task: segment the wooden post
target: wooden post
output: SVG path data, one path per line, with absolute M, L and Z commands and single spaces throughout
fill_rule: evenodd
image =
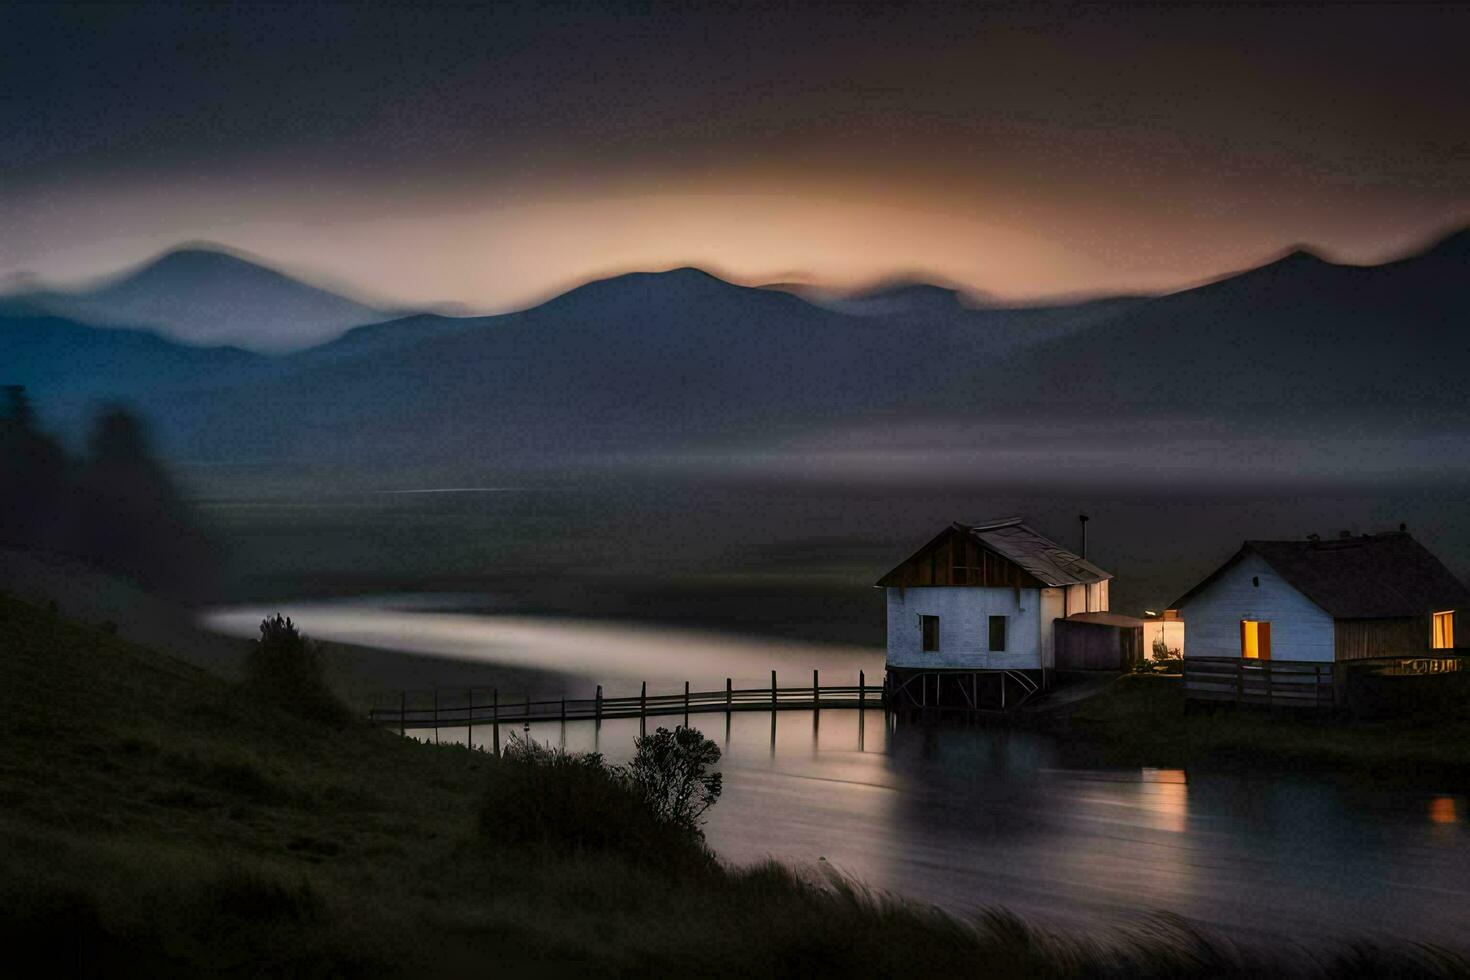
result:
M 560 707 L 560 721 L 564 724 L 566 720 L 566 700 L 564 695 L 562 696 Z
M 406 690 L 401 690 L 400 707 L 400 736 L 406 735 Z
M 690 697 L 690 682 L 686 680 L 684 686 L 684 725 L 687 729 L 689 725 Z
M 860 670 L 859 677 L 859 711 L 865 709 L 866 695 L 866 690 L 865 675 L 864 671 Z
M 728 723 L 728 717 L 731 711 L 732 699 L 732 679 L 727 676 L 726 684 L 727 725 Z
M 771 705 L 773 714 L 777 708 L 777 674 L 775 670 L 771 670 Z
M 602 714 L 602 708 L 603 690 L 602 685 L 597 685 L 596 692 L 596 698 L 595 713 L 596 723 L 600 725 Z
M 813 711 L 819 710 L 819 673 L 817 669 L 813 669 Z
M 498 713 L 498 687 L 493 689 L 492 714 L 493 731 L 492 732 L 495 746 L 494 753 L 498 758 L 500 754 L 500 737 Z

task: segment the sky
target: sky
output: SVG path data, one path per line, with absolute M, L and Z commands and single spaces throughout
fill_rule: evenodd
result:
M 217 241 L 381 303 L 455 303 L 481 311 L 514 308 L 602 274 L 696 264 L 740 282 L 799 281 L 842 289 L 896 276 L 944 281 L 1004 300 L 1174 288 L 1260 262 L 1299 242 L 1344 261 L 1380 262 L 1470 219 L 1470 6 L 1462 4 L 739 4 L 237 4 L 221 5 L 4 4 L 0 17 L 0 282 L 71 282 L 125 267 L 187 240 Z

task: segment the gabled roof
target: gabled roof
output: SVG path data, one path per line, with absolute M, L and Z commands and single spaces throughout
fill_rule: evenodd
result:
M 1066 549 L 1023 523 L 1019 517 L 981 525 L 955 525 L 966 530 L 982 544 L 1015 563 L 1047 585 L 1052 587 L 1076 584 L 1087 584 L 1113 578 L 1111 574 Z
M 1171 605 L 1179 608 L 1248 555 L 1258 555 L 1289 584 L 1336 619 L 1413 617 L 1440 610 L 1470 607 L 1470 591 L 1436 558 L 1404 530 L 1349 538 L 1295 541 L 1246 541 L 1236 555 Z
M 1023 523 L 1019 517 L 974 525 L 955 522 L 913 555 L 880 579 L 878 586 L 901 584 L 905 567 L 952 536 L 961 535 L 1019 569 L 1006 584 L 1013 585 L 1054 587 L 1093 583 L 1112 578 L 1111 574 L 1066 549 Z M 925 579 L 921 584 L 932 584 Z

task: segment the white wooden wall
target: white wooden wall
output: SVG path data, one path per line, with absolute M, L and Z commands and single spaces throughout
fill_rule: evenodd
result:
M 892 666 L 912 668 L 971 669 L 1039 669 L 1042 665 L 1042 632 L 1044 624 L 1049 641 L 1051 619 L 1043 619 L 1041 590 L 970 587 L 912 587 L 905 589 L 887 587 L 887 663 Z M 988 651 L 989 631 L 988 616 L 1007 615 L 1007 651 L 993 654 Z M 939 651 L 923 651 L 919 615 L 937 615 L 940 619 Z
M 1041 590 L 1041 617 L 1040 621 L 1041 639 L 1041 665 L 1049 670 L 1055 667 L 1055 633 L 1054 620 L 1063 618 L 1065 592 L 1064 588 L 1048 588 Z
M 1279 577 L 1261 557 L 1249 555 L 1190 600 L 1180 610 L 1188 642 L 1184 657 L 1241 657 L 1239 625 L 1242 619 L 1263 620 L 1271 622 L 1271 656 L 1272 660 L 1334 661 L 1334 622 L 1332 617 Z M 1252 585 L 1252 578 L 1259 578 L 1259 586 Z
M 1065 611 L 1062 618 L 1084 612 L 1102 612 L 1109 611 L 1109 579 L 1085 585 L 1074 585 L 1066 587 Z

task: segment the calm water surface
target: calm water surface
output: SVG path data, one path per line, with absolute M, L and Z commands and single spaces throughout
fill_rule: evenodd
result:
M 1254 777 L 1181 770 L 1068 768 L 1044 738 L 1010 732 L 891 724 L 881 712 L 827 711 L 694 716 L 691 720 L 724 749 L 725 796 L 710 813 L 708 839 L 725 859 L 740 864 L 772 857 L 796 863 L 827 863 L 869 884 L 962 912 L 1000 904 L 1045 924 L 1103 930 L 1155 910 L 1175 913 L 1236 936 L 1313 944 L 1338 938 L 1399 937 L 1470 948 L 1470 831 L 1466 796 L 1429 787 L 1414 791 L 1307 775 Z M 433 611 L 447 600 L 418 598 L 286 605 L 280 609 L 321 638 L 560 671 L 573 694 L 603 682 L 609 696 L 633 692 L 646 678 L 651 692 L 720 687 L 726 675 L 752 686 L 767 683 L 773 666 L 801 684 L 818 667 L 824 683 L 854 683 L 859 669 L 881 678 L 882 652 L 872 648 L 807 645 L 658 627 Z M 540 741 L 627 758 L 638 721 L 533 725 L 530 733 Z M 250 635 L 266 609 L 222 609 L 208 618 L 217 630 Z M 465 730 L 444 729 L 439 739 L 464 741 Z M 478 746 L 492 737 L 488 726 L 473 733 Z

